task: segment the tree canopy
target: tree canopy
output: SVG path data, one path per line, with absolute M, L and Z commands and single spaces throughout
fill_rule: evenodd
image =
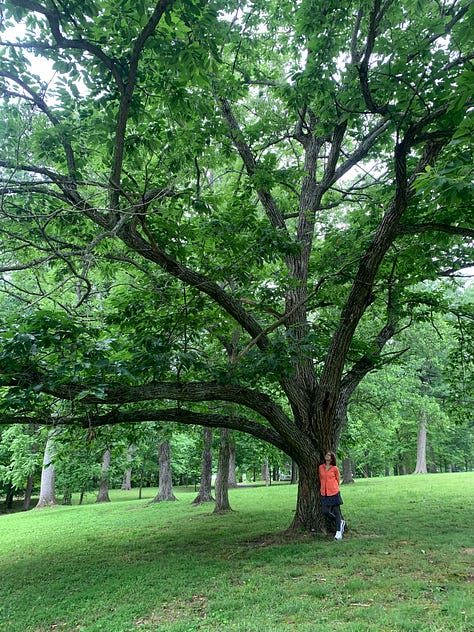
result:
M 342 5 L 331 0 L 243 2 L 191 0 L 127 1 L 117 5 L 106 0 L 66 1 L 7 0 L 3 5 L 0 76 L 3 150 L 0 159 L 2 270 L 1 422 L 91 426 L 148 421 L 166 421 L 241 429 L 286 451 L 300 466 L 298 503 L 293 526 L 310 528 L 321 521 L 317 498 L 317 466 L 322 452 L 337 447 L 351 396 L 364 377 L 395 357 L 388 342 L 429 310 L 450 310 L 430 282 L 442 278 L 454 291 L 460 275 L 472 262 L 472 33 L 473 9 L 471 0 L 428 1 L 357 0 Z

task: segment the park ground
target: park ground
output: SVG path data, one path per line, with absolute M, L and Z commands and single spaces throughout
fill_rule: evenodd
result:
M 72 505 L 0 516 L 0 632 L 44 632 L 48 631 L 167 632 L 474 632 L 474 472 L 356 480 L 356 484 L 343 487 L 344 511 L 349 528 L 342 542 L 336 542 L 320 534 L 289 537 L 286 533 L 295 504 L 296 488 L 288 483 L 240 488 L 229 492 L 233 512 L 214 516 L 211 505 L 193 506 L 194 489 L 176 488 L 177 502 L 150 504 L 157 489 L 146 489 L 141 500 L 136 490 L 111 492 L 112 503 L 96 504 L 92 494 L 82 506 Z

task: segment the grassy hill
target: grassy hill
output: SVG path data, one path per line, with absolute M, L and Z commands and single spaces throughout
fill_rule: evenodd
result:
M 123 632 L 159 630 L 169 632 L 402 632 L 474 632 L 474 472 L 363 480 L 343 489 L 343 510 L 350 529 L 340 543 L 309 533 L 293 540 L 283 532 L 291 522 L 297 488 L 286 483 L 264 487 L 246 487 L 230 491 L 232 514 L 212 515 L 213 505 L 191 506 L 195 490 L 176 488 L 178 502 L 149 504 L 157 490 L 145 490 L 145 498 L 137 500 L 137 492 L 113 491 L 111 504 L 95 504 L 92 494 L 85 505 L 75 505 L 0 516 L 0 628 L 1 632 L 93 631 Z

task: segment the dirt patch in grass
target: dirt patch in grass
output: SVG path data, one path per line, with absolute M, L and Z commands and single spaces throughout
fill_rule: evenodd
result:
M 137 628 L 148 626 L 155 626 L 159 624 L 171 623 L 181 619 L 187 619 L 192 618 L 201 619 L 205 619 L 207 615 L 206 611 L 207 607 L 207 597 L 200 595 L 194 595 L 190 601 L 180 600 L 176 600 L 163 605 L 161 610 L 152 612 L 146 617 L 134 619 L 134 623 Z
M 317 535 L 305 532 L 281 531 L 283 532 L 274 532 L 262 534 L 256 537 L 241 543 L 242 545 L 252 547 L 261 547 L 290 544 L 296 542 L 300 543 L 315 541 L 314 540 Z M 320 538 L 322 534 L 318 534 Z

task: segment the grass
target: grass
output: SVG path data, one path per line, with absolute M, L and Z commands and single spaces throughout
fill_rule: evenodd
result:
M 113 491 L 110 504 L 95 504 L 92 494 L 88 504 L 0 516 L 0 632 L 44 632 L 48 631 L 167 632 L 474 632 L 474 547 L 473 504 L 474 472 L 363 480 L 343 489 L 344 511 L 350 529 L 342 542 L 329 541 L 319 535 L 289 539 L 283 532 L 290 523 L 297 489 L 287 484 L 231 490 L 232 514 L 212 515 L 212 506 L 192 507 L 195 490 L 175 489 L 179 502 L 147 505 L 157 490 L 146 490 L 146 498 L 136 501 L 136 492 Z

